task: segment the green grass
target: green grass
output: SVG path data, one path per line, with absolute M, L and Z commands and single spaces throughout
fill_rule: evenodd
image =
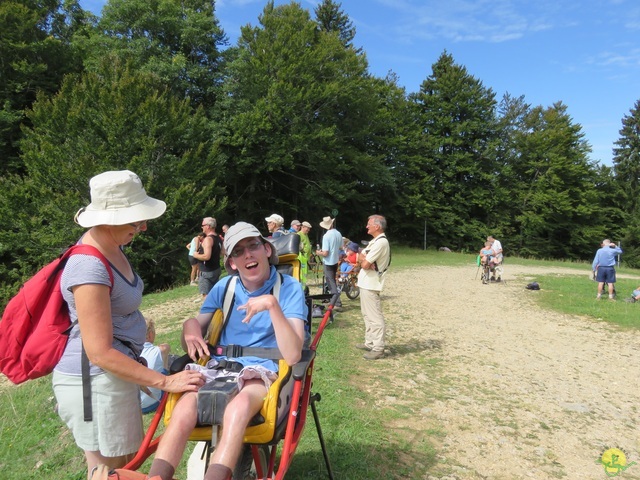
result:
M 414 414 L 446 394 L 447 380 L 437 344 L 419 354 L 406 347 L 397 345 L 398 353 L 415 356 L 417 363 L 437 384 L 413 390 L 412 398 L 406 398 L 399 386 L 398 374 L 393 368 L 372 370 L 369 363 L 362 362 L 360 352 L 348 347 L 362 336 L 362 325 L 357 301 L 346 303 L 348 307 L 326 331 L 319 348 L 314 374 L 314 391 L 321 395 L 318 410 L 335 477 L 356 480 L 372 478 L 426 478 L 435 465 L 438 446 L 446 432 L 446 426 L 435 425 L 417 434 L 409 427 Z M 75 445 L 71 436 L 54 411 L 55 404 L 49 376 L 17 387 L 0 382 L 0 471 L 3 480 L 19 480 L 37 478 L 41 480 L 85 480 L 83 454 Z M 610 322 L 625 328 L 639 328 L 638 314 L 639 304 L 595 300 L 596 284 L 588 279 L 589 264 L 583 263 L 555 262 L 508 258 L 505 269 L 510 265 L 545 267 L 565 267 L 583 271 L 583 275 L 542 275 L 535 278 L 543 288 L 538 292 L 528 292 L 543 308 L 586 317 L 586 321 Z M 288 480 L 327 478 L 311 412 L 309 411 L 305 432 L 287 476 Z M 392 268 L 399 269 L 423 266 L 464 266 L 475 269 L 476 255 L 396 248 L 393 253 Z M 195 288 L 186 286 L 144 296 L 143 309 L 154 308 L 176 299 L 196 297 Z M 179 351 L 180 319 L 173 315 L 155 319 L 159 327 L 158 341 L 169 342 L 174 351 Z M 619 279 L 617 286 L 619 298 L 627 297 L 640 282 L 640 271 L 623 269 L 619 273 L 638 275 L 638 280 Z M 380 404 L 371 390 L 384 393 L 390 400 Z M 186 478 L 183 465 L 176 474 L 176 478 Z
M 601 321 L 605 321 L 626 328 L 640 328 L 640 303 L 636 304 L 628 303 L 622 300 L 631 297 L 631 293 L 640 283 L 640 279 L 618 279 L 616 283 L 617 299 L 614 303 L 609 300 L 605 290 L 601 300 L 596 300 L 597 283 L 589 280 L 586 276 L 564 275 L 545 275 L 535 278 L 542 288 L 538 293 L 537 303 L 542 307 L 568 314 L 586 316 Z

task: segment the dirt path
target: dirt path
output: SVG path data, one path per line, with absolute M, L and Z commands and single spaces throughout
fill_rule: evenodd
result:
M 457 268 L 434 267 L 390 272 L 384 299 L 392 355 L 385 361 L 398 371 L 410 372 L 404 386 L 408 397 L 423 391 L 436 391 L 417 413 L 411 429 L 437 429 L 443 433 L 438 449 L 438 464 L 425 479 L 599 479 L 606 478 L 604 466 L 596 463 L 607 448 L 617 447 L 626 452 L 628 460 L 639 462 L 618 476 L 625 479 L 640 479 L 640 332 L 623 331 L 588 319 L 545 311 L 534 305 L 532 296 L 538 294 L 522 288 L 528 281 L 524 274 L 544 273 L 540 270 L 511 265 L 505 272 L 506 284 L 483 285 L 474 278 L 475 267 Z M 371 388 L 378 391 L 382 403 L 386 395 L 381 388 Z M 431 371 L 425 358 L 439 365 Z

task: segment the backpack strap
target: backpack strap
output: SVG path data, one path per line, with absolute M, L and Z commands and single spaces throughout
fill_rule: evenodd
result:
M 386 268 L 384 270 L 380 271 L 379 271 L 377 263 L 377 261 L 373 261 L 374 269 L 377 271 L 380 276 L 388 270 L 391 264 L 392 257 L 391 250 L 390 248 L 389 251 L 389 261 Z M 382 237 L 387 238 L 385 234 L 383 233 L 377 237 L 372 241 L 371 241 L 369 245 L 372 245 L 377 240 Z M 387 241 L 388 243 L 388 238 Z
M 90 363 L 83 344 L 82 343 L 81 360 L 82 383 L 83 395 L 83 404 L 84 422 L 92 421 L 91 385 L 90 378 Z M 108 272 L 111 284 L 110 287 L 110 296 L 112 292 L 114 284 L 114 278 L 111 266 L 105 256 L 96 248 L 90 245 L 84 244 L 76 244 L 69 248 L 65 255 L 69 257 L 75 254 L 82 254 L 94 256 L 102 262 Z M 77 320 L 71 324 L 70 329 L 77 323 Z
M 238 278 L 238 275 L 233 275 L 227 284 L 225 288 L 223 302 L 223 307 L 222 309 L 224 321 L 221 331 L 222 332 L 228 323 L 232 310 L 235 300 L 235 289 Z

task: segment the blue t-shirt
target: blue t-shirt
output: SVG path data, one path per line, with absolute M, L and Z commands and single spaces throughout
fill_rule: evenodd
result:
M 340 249 L 342 245 L 342 236 L 340 232 L 335 229 L 332 229 L 327 231 L 322 240 L 322 250 L 329 252 L 327 256 L 322 258 L 325 265 L 333 266 L 337 264 L 339 260 L 339 255 Z
M 617 246 L 613 247 L 606 246 L 601 248 L 597 251 L 594 259 L 592 265 L 592 270 L 594 270 L 598 267 L 608 267 L 615 266 L 616 262 L 616 255 L 623 253 L 621 249 Z
M 147 362 L 148 367 L 158 372 L 166 374 L 163 363 L 162 353 L 159 347 L 150 342 L 145 342 L 141 355 Z M 156 388 L 148 387 L 149 390 L 153 397 L 151 397 L 141 390 L 140 394 L 141 396 L 141 406 L 143 410 L 153 406 L 161 399 L 162 394 L 162 390 Z
M 272 265 L 269 278 L 261 288 L 253 292 L 248 292 L 240 279 L 236 282 L 234 303 L 231 310 L 231 315 L 218 343 L 222 345 L 239 345 L 245 347 L 278 348 L 274 329 L 268 311 L 264 311 L 257 314 L 247 323 L 241 323 L 245 315 L 244 310 L 238 310 L 239 306 L 246 304 L 249 298 L 271 293 L 274 287 L 277 273 Z M 290 275 L 282 275 L 283 279 L 279 294 L 279 302 L 285 317 L 298 319 L 303 322 L 307 319 L 307 309 L 301 284 Z M 207 296 L 199 313 L 208 314 L 223 308 L 225 287 L 232 277 L 228 276 L 217 282 Z M 257 357 L 242 357 L 231 359 L 245 366 L 250 365 L 261 365 L 270 370 L 277 372 L 279 367 L 275 361 Z M 214 356 L 217 360 L 226 359 L 226 356 Z

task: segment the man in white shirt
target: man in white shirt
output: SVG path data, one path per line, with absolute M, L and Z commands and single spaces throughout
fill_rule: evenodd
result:
M 380 296 L 383 288 L 387 270 L 391 262 L 391 255 L 390 246 L 385 234 L 387 223 L 385 217 L 378 215 L 373 215 L 368 218 L 367 231 L 373 238 L 357 257 L 361 268 L 358 274 L 358 285 L 360 292 L 361 311 L 365 325 L 365 342 L 355 347 L 367 351 L 362 357 L 368 360 L 374 360 L 384 357 L 385 337 L 385 320 L 383 314 Z
M 494 253 L 494 255 L 490 262 L 494 265 L 502 264 L 503 257 L 503 253 L 501 242 L 492 236 L 488 236 L 487 241 L 491 242 L 492 246 L 491 247 Z

